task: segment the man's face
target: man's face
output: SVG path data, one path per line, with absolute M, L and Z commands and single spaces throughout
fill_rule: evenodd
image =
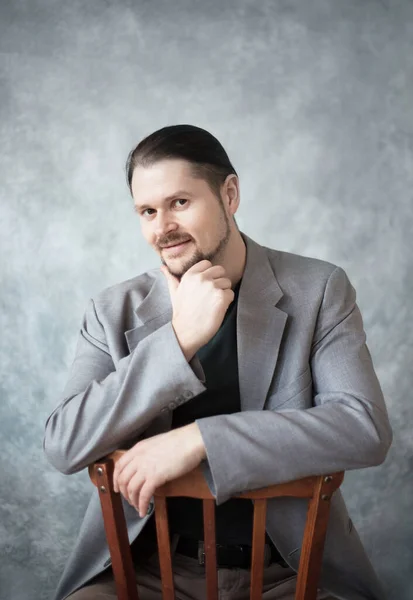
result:
M 148 167 L 139 166 L 134 170 L 131 187 L 136 209 L 139 216 L 144 237 L 160 256 L 162 262 L 172 274 L 180 279 L 187 270 L 201 260 L 206 259 L 217 265 L 231 235 L 229 219 L 223 205 L 210 188 L 206 180 L 194 178 L 187 162 L 183 160 L 165 160 Z

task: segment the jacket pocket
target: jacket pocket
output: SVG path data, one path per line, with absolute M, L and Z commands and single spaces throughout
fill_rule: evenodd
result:
M 292 382 L 278 391 L 268 396 L 266 402 L 266 408 L 272 410 L 277 410 L 281 408 L 309 408 L 312 404 L 312 377 L 310 367 L 309 367 Z

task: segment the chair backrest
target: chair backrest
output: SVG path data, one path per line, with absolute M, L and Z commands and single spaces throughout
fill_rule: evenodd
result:
M 267 499 L 284 496 L 307 498 L 309 502 L 297 578 L 295 600 L 315 600 L 320 576 L 325 537 L 327 528 L 331 496 L 343 481 L 344 472 L 308 477 L 239 494 L 233 497 L 253 500 L 254 506 L 250 600 L 260 600 L 262 596 Z M 199 466 L 191 472 L 158 488 L 154 494 L 156 527 L 162 585 L 163 600 L 175 600 L 166 498 L 173 496 L 184 496 L 203 499 L 204 539 L 207 593 L 208 600 L 218 600 L 215 531 L 215 501 Z M 124 451 L 117 451 L 89 467 L 90 477 L 99 492 L 107 540 L 111 556 L 112 567 L 116 585 L 118 600 L 138 600 L 135 574 L 120 494 L 113 491 L 113 474 L 114 464 Z

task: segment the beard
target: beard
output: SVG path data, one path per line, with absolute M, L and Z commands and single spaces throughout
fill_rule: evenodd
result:
M 222 233 L 220 238 L 211 251 L 205 252 L 198 248 L 195 249 L 191 257 L 185 260 L 179 269 L 174 269 L 169 266 L 161 256 L 161 259 L 162 264 L 167 267 L 168 271 L 180 281 L 184 274 L 194 265 L 203 260 L 208 260 L 213 264 L 217 264 L 221 256 L 229 241 L 231 231 L 228 217 L 224 210 L 222 212 L 222 218 L 221 225 L 223 225 L 222 229 Z M 177 243 L 184 239 L 181 235 L 179 239 L 174 239 L 170 238 L 165 244 L 169 244 L 176 241 Z

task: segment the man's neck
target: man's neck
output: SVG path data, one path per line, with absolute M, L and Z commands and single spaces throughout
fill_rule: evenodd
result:
M 232 281 L 232 290 L 238 284 L 244 273 L 246 262 L 246 246 L 244 240 L 237 229 L 232 235 L 225 249 L 224 255 L 215 262 L 213 263 L 221 265 L 225 268 L 227 276 Z

